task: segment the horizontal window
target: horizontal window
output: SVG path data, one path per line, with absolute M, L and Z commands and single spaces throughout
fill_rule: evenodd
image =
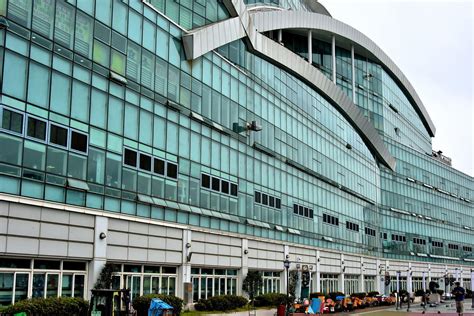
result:
M 368 227 L 365 227 L 365 234 L 371 236 L 375 237 L 376 235 L 376 230 Z
M 211 176 L 207 174 L 201 174 L 201 187 L 225 194 L 229 194 L 233 196 L 237 196 L 238 194 L 238 189 L 237 184 L 231 182 L 214 176 Z
M 448 244 L 448 248 L 453 250 L 457 250 L 459 249 L 459 245 L 453 244 Z
M 141 170 L 154 173 L 162 176 L 166 176 L 170 178 L 177 179 L 178 171 L 177 164 L 175 163 L 166 161 L 160 158 L 154 157 L 148 154 L 139 152 L 135 150 L 128 148 L 124 148 L 123 157 L 123 162 L 125 166 L 130 167 L 137 168 Z
M 329 224 L 338 226 L 339 224 L 339 219 L 337 217 L 326 214 L 323 214 L 323 222 Z
M 474 249 L 470 246 L 463 246 L 463 251 L 468 252 L 472 252 L 472 249 Z
M 413 243 L 415 244 L 422 245 L 426 245 L 426 240 L 421 238 L 413 238 Z
M 380 232 L 380 238 L 386 240 L 388 239 L 388 234 L 385 232 Z
M 432 246 L 435 247 L 439 248 L 443 248 L 443 242 L 436 241 L 432 241 Z
M 314 213 L 313 209 L 300 205 L 296 204 L 294 204 L 294 214 L 305 217 L 310 218 L 314 218 Z
M 351 222 L 346 222 L 346 228 L 353 231 L 357 231 L 358 233 L 359 229 L 359 225 L 355 223 Z
M 267 206 L 274 208 L 281 209 L 281 200 L 278 198 L 274 196 L 268 194 L 255 191 L 255 203 L 261 204 Z
M 392 241 L 402 242 L 406 242 L 406 236 L 396 234 L 392 234 Z

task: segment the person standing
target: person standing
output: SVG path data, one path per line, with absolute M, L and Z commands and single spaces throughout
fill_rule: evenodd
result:
M 455 282 L 455 286 L 457 286 L 452 290 L 452 294 L 455 296 L 456 306 L 456 312 L 457 312 L 459 316 L 463 316 L 464 306 L 463 306 L 465 294 L 466 293 L 464 288 L 462 286 L 461 288 L 460 282 Z

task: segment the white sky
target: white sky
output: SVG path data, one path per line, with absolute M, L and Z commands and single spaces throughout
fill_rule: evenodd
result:
M 409 80 L 424 104 L 436 128 L 436 135 L 433 141 L 433 149 L 440 150 L 453 160 L 453 167 L 474 177 L 474 159 L 473 155 L 474 139 L 474 83 L 473 79 L 474 67 L 474 32 L 473 28 L 474 0 L 319 0 L 328 10 L 332 17 L 350 25 L 371 38 L 398 66 Z

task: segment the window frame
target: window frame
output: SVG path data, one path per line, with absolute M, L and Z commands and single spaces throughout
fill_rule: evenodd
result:
M 69 145 L 69 149 L 70 151 L 81 155 L 85 155 L 88 156 L 89 148 L 89 136 L 87 133 L 80 131 L 79 130 L 70 128 L 70 135 L 69 139 L 70 139 Z M 73 132 L 79 134 L 86 136 L 87 141 L 86 142 L 86 152 L 83 152 L 72 148 L 72 134 Z
M 9 134 L 17 136 L 25 136 L 26 132 L 25 127 L 26 129 L 26 113 L 6 106 L 2 104 L 0 104 L 0 131 L 2 131 Z M 22 129 L 21 133 L 18 133 L 14 131 L 7 129 L 3 128 L 3 116 L 4 110 L 7 110 L 21 115 L 22 117 Z
M 25 139 L 27 139 L 45 144 L 49 144 L 48 140 L 49 130 L 49 124 L 48 120 L 32 115 L 28 113 L 25 113 L 25 127 L 24 125 L 25 132 L 25 136 L 24 134 Z M 44 140 L 30 136 L 28 134 L 28 122 L 30 117 L 33 119 L 44 122 L 46 125 L 45 134 L 45 138 Z
M 49 124 L 47 142 L 49 145 L 63 149 L 70 149 L 69 146 L 71 142 L 71 137 L 70 128 L 53 122 L 50 122 Z M 67 142 L 66 146 L 62 146 L 62 145 L 51 142 L 51 126 L 53 125 L 60 128 L 66 129 L 67 133 Z
M 122 164 L 125 167 L 136 170 L 138 169 L 138 155 L 140 153 L 136 150 L 128 147 L 123 147 L 123 151 L 122 156 L 123 157 Z M 135 152 L 135 159 L 136 163 L 135 166 L 129 165 L 125 163 L 125 152 L 126 150 Z

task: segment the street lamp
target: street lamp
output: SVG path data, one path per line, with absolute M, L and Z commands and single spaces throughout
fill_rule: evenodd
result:
M 284 266 L 286 270 L 286 289 L 287 295 L 286 304 L 285 315 L 288 315 L 289 313 L 289 268 L 291 263 L 287 258 L 284 262 Z

